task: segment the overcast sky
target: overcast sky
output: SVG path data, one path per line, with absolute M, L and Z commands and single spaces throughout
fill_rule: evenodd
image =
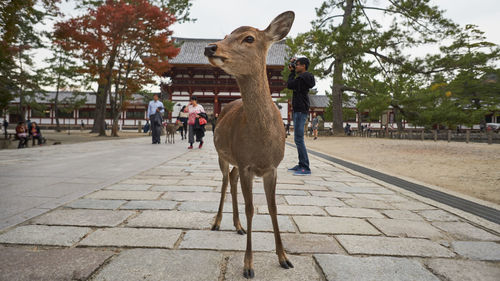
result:
M 262 29 L 266 28 L 273 18 L 284 11 L 291 10 L 295 12 L 296 18 L 289 35 L 293 37 L 300 33 L 308 31 L 311 27 L 310 22 L 316 17 L 315 8 L 321 5 L 324 0 L 254 0 L 250 1 L 238 0 L 194 0 L 190 15 L 198 20 L 194 23 L 174 24 L 172 28 L 175 37 L 208 38 L 217 39 L 223 37 L 239 26 L 247 25 Z M 500 45 L 500 33 L 498 29 L 500 25 L 500 0 L 432 0 L 431 2 L 446 11 L 444 15 L 462 26 L 466 24 L 475 24 L 483 31 L 490 42 Z M 76 15 L 71 2 L 63 4 L 63 12 L 72 15 Z M 321 81 L 318 85 L 319 93 L 323 93 L 329 86 L 329 81 Z M 377 1 L 383 4 L 384 0 Z M 423 54 L 425 50 L 420 50 Z M 152 89 L 155 91 L 160 89 Z

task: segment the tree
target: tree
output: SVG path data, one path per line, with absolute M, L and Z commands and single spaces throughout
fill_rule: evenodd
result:
M 70 98 L 67 98 L 62 101 L 59 100 L 59 94 L 61 90 L 74 90 L 78 88 L 77 81 L 77 77 L 79 76 L 78 69 L 76 62 L 73 58 L 73 55 L 69 52 L 63 49 L 52 34 L 53 41 L 50 47 L 52 53 L 51 57 L 46 59 L 45 61 L 48 65 L 45 69 L 43 76 L 44 82 L 44 86 L 55 86 L 55 97 L 51 101 L 54 105 L 54 109 L 56 124 L 56 131 L 60 132 L 59 111 L 59 107 L 60 103 L 66 104 L 75 103 L 75 105 L 80 104 L 82 99 L 78 97 L 78 92 L 75 92 L 74 96 Z
M 167 29 L 176 19 L 166 10 L 153 5 L 148 0 L 126 1 L 117 1 L 107 0 L 104 5 L 90 9 L 86 15 L 56 24 L 56 33 L 59 38 L 67 38 L 59 43 L 66 50 L 72 50 L 83 63 L 82 71 L 87 77 L 89 81 L 97 81 L 96 102 L 96 109 L 93 132 L 97 132 L 101 135 L 105 135 L 105 117 L 107 100 L 111 93 L 112 86 L 115 85 L 115 95 L 111 99 L 115 104 L 114 113 L 119 114 L 127 95 L 140 88 L 140 86 L 151 82 L 152 74 L 161 74 L 167 71 L 169 66 L 168 60 L 179 53 L 169 38 L 172 32 Z
M 31 104 L 36 104 L 37 95 L 42 92 L 40 86 L 40 70 L 35 68 L 30 53 L 34 49 L 39 48 L 43 46 L 41 39 L 42 35 L 34 29 L 34 26 L 49 17 L 58 15 L 57 0 L 48 0 L 36 1 L 36 0 L 24 1 L 10 0 L 12 1 L 3 1 L 0 5 L 0 29 L 2 32 L 0 39 L 0 106 L 4 109 L 14 98 L 19 98 L 19 106 L 18 111 L 23 121 L 25 117 L 25 107 Z
M 367 95 L 381 89 L 391 89 L 391 84 L 386 84 L 395 77 L 383 82 L 377 81 L 386 75 L 390 75 L 388 66 L 396 66 L 398 70 L 414 73 L 428 74 L 433 73 L 434 69 L 426 67 L 422 60 L 415 59 L 402 55 L 402 50 L 430 43 L 434 43 L 453 34 L 457 25 L 443 17 L 443 12 L 436 7 L 429 5 L 430 0 L 423 0 L 419 1 L 409 0 L 396 1 L 390 0 L 384 2 L 364 0 L 327 0 L 316 10 L 317 19 L 312 22 L 312 29 L 308 32 L 299 35 L 288 43 L 291 52 L 295 54 L 300 53 L 307 56 L 311 59 L 311 64 L 316 76 L 332 78 L 332 101 L 333 129 L 335 133 L 342 133 L 342 92 L 353 92 Z M 376 11 L 394 19 L 389 26 L 385 26 L 375 20 L 373 15 Z M 358 77 L 370 76 L 370 79 L 361 81 L 355 77 L 357 73 Z

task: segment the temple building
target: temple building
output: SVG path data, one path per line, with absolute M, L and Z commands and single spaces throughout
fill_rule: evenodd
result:
M 208 44 L 219 41 L 218 39 L 172 38 L 181 46 L 180 53 L 170 61 L 172 68 L 164 76 L 169 78 L 169 83 L 162 83 L 161 88 L 162 95 L 175 103 L 174 110 L 171 117 L 176 117 L 183 105 L 187 105 L 191 96 L 196 96 L 199 104 L 203 106 L 209 116 L 213 116 L 221 111 L 226 104 L 241 97 L 238 86 L 234 77 L 225 73 L 222 69 L 212 66 L 204 55 L 204 49 Z M 286 50 L 286 45 L 283 40 L 272 45 L 268 51 L 267 62 L 267 75 L 269 82 L 270 94 L 275 101 L 284 96 L 281 91 L 287 86 L 281 75 L 287 55 Z M 284 121 L 287 122 L 289 115 L 291 118 L 291 108 L 287 102 L 280 103 L 280 108 Z

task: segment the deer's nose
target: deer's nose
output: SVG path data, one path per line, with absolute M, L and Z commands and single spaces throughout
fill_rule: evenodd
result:
M 215 53 L 217 49 L 217 45 L 213 44 L 214 45 L 210 45 L 206 47 L 205 48 L 204 55 L 208 57 L 214 56 Z

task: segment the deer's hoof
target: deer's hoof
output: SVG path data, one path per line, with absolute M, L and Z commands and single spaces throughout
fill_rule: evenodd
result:
M 220 227 L 219 225 L 213 225 L 211 229 L 213 231 L 218 231 Z
M 247 232 L 243 229 L 239 229 L 238 228 L 237 233 L 241 235 L 245 235 L 246 233 Z
M 243 276 L 247 279 L 249 279 L 254 278 L 255 274 L 254 275 L 254 270 L 252 269 L 244 269 Z
M 280 262 L 281 267 L 287 269 L 294 268 L 293 264 L 288 260 L 285 260 Z

